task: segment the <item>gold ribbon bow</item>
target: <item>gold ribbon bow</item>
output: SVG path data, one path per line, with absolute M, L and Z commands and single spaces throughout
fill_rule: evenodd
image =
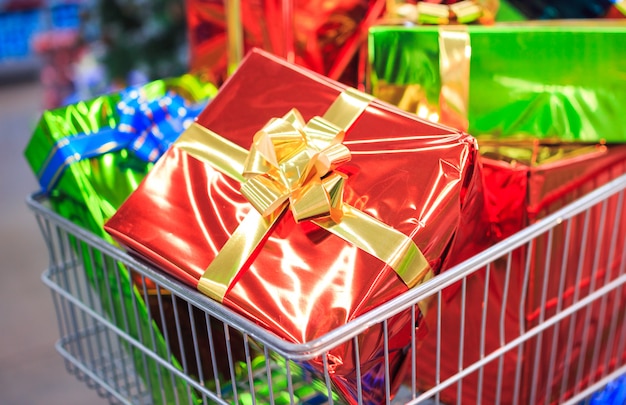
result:
M 423 254 L 410 238 L 387 225 L 347 204 L 342 201 L 343 187 L 347 176 L 333 169 L 350 159 L 350 152 L 342 143 L 345 132 L 368 106 L 371 99 L 368 95 L 349 88 L 341 94 L 322 117 L 315 117 L 305 124 L 299 112 L 294 109 L 281 118 L 274 118 L 254 136 L 252 147 L 248 151 L 194 122 L 179 138 L 174 146 L 209 164 L 226 175 L 242 183 L 241 192 L 256 209 L 249 212 L 202 275 L 198 283 L 198 289 L 208 296 L 221 302 L 240 271 L 248 266 L 251 258 L 264 242 L 276 223 L 289 208 L 297 221 L 310 221 L 381 260 L 396 271 L 409 288 L 432 277 L 432 270 Z
M 340 222 L 342 215 L 342 203 L 343 187 L 346 176 L 338 172 L 333 172 L 334 168 L 350 160 L 350 151 L 343 145 L 344 131 L 321 117 L 315 117 L 306 124 L 297 109 L 293 109 L 282 118 L 274 118 L 260 131 L 255 135 L 252 146 L 246 160 L 243 175 L 247 179 L 241 186 L 241 192 L 262 216 L 266 217 L 281 209 L 284 204 L 288 203 L 296 222 L 330 217 L 334 222 Z

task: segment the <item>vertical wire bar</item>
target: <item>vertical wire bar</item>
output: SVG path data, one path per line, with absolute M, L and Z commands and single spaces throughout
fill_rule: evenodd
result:
M 597 235 L 593 265 L 590 280 L 589 290 L 591 294 L 595 290 L 596 280 L 595 273 L 598 269 L 604 238 L 604 227 L 606 220 L 607 200 L 603 200 L 600 219 L 600 229 Z M 578 365 L 578 371 L 576 377 L 576 383 L 574 387 L 574 396 L 578 393 L 580 388 L 580 384 L 583 378 L 582 374 L 586 358 L 586 352 L 589 339 L 585 338 L 582 343 L 582 347 L 580 353 Z M 585 308 L 585 318 L 583 332 L 583 336 L 588 336 L 589 328 L 591 320 L 591 313 L 590 309 L 593 304 L 591 304 Z
M 464 277 L 462 281 L 462 288 L 461 303 L 462 301 L 461 309 L 459 339 L 459 351 L 458 368 L 458 372 L 461 373 L 463 369 L 464 345 L 465 326 L 466 308 L 466 297 L 467 277 Z M 461 404 L 463 379 L 459 379 L 457 383 L 457 404 L 460 405 Z
M 113 263 L 113 269 L 115 277 L 118 292 L 120 297 L 120 303 L 124 332 L 130 334 L 128 318 L 127 313 L 127 309 L 124 303 L 124 291 L 121 285 L 120 276 L 120 271 L 118 262 L 114 260 Z M 119 356 L 123 363 L 123 367 L 121 367 L 124 379 L 127 392 L 130 393 L 131 391 L 131 384 L 128 371 L 125 363 L 124 356 Z M 132 360 L 133 357 L 131 352 L 135 349 L 129 344 L 128 350 Z M 123 339 L 120 336 L 119 339 Z
M 96 292 L 100 295 L 106 295 L 106 297 L 100 297 L 100 305 L 103 316 L 106 312 L 104 300 L 107 301 L 111 304 L 112 298 L 109 288 L 103 288 L 97 275 L 98 271 L 94 271 L 93 278 Z M 104 332 L 104 339 L 108 352 L 108 360 L 106 354 L 106 350 L 102 352 L 101 355 L 103 371 L 103 376 L 107 376 L 107 361 L 113 358 L 113 351 L 111 341 L 108 333 Z M 97 249 L 98 255 L 102 264 L 102 274 L 104 279 L 106 280 L 105 265 L 105 258 L 104 254 L 101 250 Z M 117 392 L 119 390 L 119 385 L 117 380 L 115 377 L 115 373 L 112 366 L 110 372 L 111 376 L 110 383 L 115 386 Z M 114 319 L 114 314 L 107 317 L 110 319 Z M 94 268 L 97 268 L 97 260 L 94 260 L 95 264 Z
M 52 234 L 50 227 L 50 221 L 44 218 L 40 215 L 35 215 L 36 219 L 44 240 L 47 247 L 48 253 L 49 267 L 55 267 L 56 263 L 56 259 L 55 250 Z
M 135 295 L 133 293 L 133 309 L 135 313 L 135 318 L 136 324 L 138 329 L 139 339 L 141 343 L 144 348 L 148 348 L 147 341 L 146 343 L 147 338 L 144 338 L 143 334 L 141 331 L 140 319 L 139 317 L 137 304 Z M 145 382 L 147 386 L 147 392 L 152 393 L 152 381 L 150 374 L 150 370 L 147 359 L 146 354 L 142 352 L 142 359 L 143 365 L 145 372 Z M 140 273 L 141 277 L 142 288 L 144 292 L 146 288 L 145 283 L 145 277 Z M 144 298 L 145 307 L 149 308 L 149 304 L 148 300 Z M 148 323 L 151 319 L 148 311 Z M 130 278 L 132 281 L 132 276 Z
M 163 299 L 160 285 L 156 285 L 157 301 L 160 314 L 162 329 L 163 336 L 166 344 L 166 362 L 171 363 L 172 356 L 171 349 L 172 345 L 169 336 L 167 324 L 164 313 Z M 175 379 L 173 372 L 168 370 L 169 378 L 173 388 L 176 386 Z M 178 392 L 176 389 L 173 390 L 176 403 L 179 403 Z M 162 399 L 167 405 L 167 395 L 162 395 Z M 169 299 L 172 299 L 171 295 Z
M 82 289 L 84 288 L 86 296 L 90 297 L 90 288 L 87 280 L 83 285 L 79 279 L 86 280 L 84 276 L 86 269 L 85 267 L 86 259 L 83 253 L 83 245 L 86 249 L 90 249 L 89 245 L 75 237 L 75 241 L 80 248 L 76 248 L 78 261 L 83 267 L 83 278 L 78 276 L 78 271 L 74 272 L 75 283 L 76 283 L 79 294 L 79 299 L 84 305 L 89 305 L 83 297 Z M 85 338 L 89 361 L 89 366 L 92 370 L 95 369 L 96 363 L 94 351 L 92 345 L 92 341 L 90 337 L 90 329 L 94 329 L 94 335 L 96 332 L 96 321 L 85 313 L 85 311 L 81 311 L 84 327 L 87 334 Z M 88 386 L 93 387 L 96 383 L 91 379 L 89 379 Z M 90 319 L 94 326 L 90 328 Z
M 82 286 L 79 280 L 79 266 L 82 266 L 84 273 L 85 271 L 81 246 L 81 242 L 78 238 L 74 237 L 73 238 L 76 243 L 76 248 L 68 250 L 71 262 L 75 264 L 73 266 L 74 270 L 73 273 L 74 283 L 76 287 L 76 296 L 81 303 L 85 303 L 81 289 Z M 81 358 L 81 362 L 85 363 L 88 361 L 91 367 L 93 367 L 94 361 L 94 352 L 91 346 L 91 342 L 87 334 L 85 339 L 86 353 L 87 351 L 86 358 Z M 80 311 L 84 333 L 89 333 L 89 318 L 84 311 L 80 310 Z M 71 237 L 67 234 L 68 246 L 71 246 Z
M 511 270 L 512 252 L 508 252 L 506 262 L 505 279 L 503 288 L 502 305 L 500 313 L 499 326 L 499 340 L 500 348 L 504 346 L 506 342 L 505 326 L 506 312 L 508 305 L 508 298 Z M 498 372 L 496 390 L 496 403 L 500 403 L 503 379 L 503 373 L 504 353 L 499 356 L 498 367 Z
M 411 308 L 411 363 L 411 389 L 412 399 L 415 399 L 417 395 L 416 388 L 417 383 L 416 380 L 416 352 L 417 348 L 416 341 L 416 309 L 417 305 L 412 305 Z
M 442 317 L 441 313 L 442 307 L 442 292 L 440 289 L 437 293 L 437 320 L 436 357 L 436 362 L 435 383 L 437 387 L 441 382 L 441 339 Z M 435 400 L 436 404 L 440 404 L 440 391 L 437 391 L 435 395 Z
M 213 337 L 211 321 L 212 318 L 205 311 L 205 321 L 209 343 L 210 356 L 216 390 L 216 393 L 220 399 L 221 397 L 221 378 L 220 378 L 216 360 L 215 346 Z
M 66 275 L 66 283 L 68 288 L 68 292 L 73 296 L 77 298 L 82 302 L 82 295 L 79 290 L 79 286 L 77 282 L 78 264 L 76 255 L 72 246 L 70 233 L 63 231 L 62 236 L 65 249 L 65 264 L 67 271 L 63 273 Z M 83 339 L 80 337 L 83 332 L 81 325 L 85 325 L 81 321 L 81 314 L 83 318 L 85 314 L 72 303 L 70 305 L 71 311 L 75 334 L 75 344 L 79 351 L 75 354 L 82 364 L 85 362 L 86 356 L 85 354 L 86 350 L 83 344 Z
M 626 354 L 626 322 L 623 322 L 621 331 L 620 336 L 618 348 L 616 352 L 617 356 L 621 356 L 621 358 L 618 357 L 618 361 L 621 361 L 624 357 L 625 352 Z
M 204 386 L 204 376 L 202 360 L 199 349 L 199 340 L 197 334 L 194 312 L 195 308 L 190 301 L 187 301 L 187 311 L 189 315 L 189 320 L 191 329 L 193 349 L 197 367 L 198 379 L 200 384 Z M 207 403 L 207 398 L 203 391 L 202 396 L 204 405 Z
M 82 349 L 76 338 L 79 328 L 76 319 L 74 304 L 65 300 L 61 300 L 62 308 L 65 318 L 67 321 L 66 325 L 68 329 L 66 334 L 73 337 L 70 340 L 71 354 L 82 359 Z M 68 267 L 69 263 L 66 254 L 65 240 L 64 236 L 66 233 L 59 228 L 56 228 L 57 232 L 57 239 L 59 247 L 59 253 L 62 271 L 60 274 L 63 288 L 70 294 L 72 294 L 72 292 L 68 275 L 69 268 Z
M 180 317 L 178 311 L 178 305 L 177 303 L 179 299 L 177 295 L 171 293 L 172 304 L 174 316 L 176 332 L 179 346 L 179 350 L 184 373 L 187 377 L 189 373 L 185 352 L 184 343 L 181 330 Z M 191 385 L 187 381 L 183 381 L 185 385 L 187 392 L 187 397 L 191 402 L 192 394 L 191 389 Z M 180 377 L 174 376 L 176 383 L 173 388 L 176 392 L 177 383 Z
M 488 302 L 490 273 L 491 267 L 491 263 L 488 263 L 485 269 L 485 282 L 483 295 L 482 308 L 481 330 L 479 351 L 480 359 L 483 360 L 485 356 L 485 340 L 486 334 L 487 312 Z M 479 373 L 478 377 L 477 398 L 477 405 L 480 405 L 482 400 L 482 393 L 483 385 L 484 369 L 485 365 L 482 365 L 478 371 Z
M 356 370 L 357 390 L 358 404 L 363 404 L 362 385 L 361 365 L 360 360 L 360 350 L 358 340 L 359 339 L 355 336 L 353 339 L 355 362 Z
M 147 315 L 151 323 L 155 322 L 154 321 L 150 305 L 150 301 L 146 282 L 146 278 L 142 273 L 141 275 L 142 289 L 144 301 L 146 303 Z M 150 327 L 150 336 L 152 351 L 158 354 L 157 347 L 156 338 L 155 334 L 154 327 Z M 163 387 L 163 378 L 161 370 L 161 365 L 155 361 L 155 365 L 159 387 Z M 161 310 L 161 307 L 158 307 L 159 311 Z M 154 391 L 150 390 L 148 391 L 151 393 Z M 153 401 L 157 399 L 154 397 Z
M 525 317 L 526 309 L 526 305 L 528 297 L 528 286 L 530 279 L 530 275 L 532 260 L 536 239 L 532 239 L 528 244 L 527 247 L 524 277 L 522 285 L 522 291 L 520 295 L 519 310 L 519 321 L 520 337 L 524 336 L 525 332 L 525 325 L 526 321 Z M 522 341 L 518 347 L 518 354 L 516 368 L 514 391 L 514 405 L 518 404 L 520 394 L 522 374 L 523 345 L 528 341 Z
M 604 227 L 606 220 L 607 201 L 606 199 L 602 202 L 600 218 L 600 228 L 598 232 L 596 241 L 593 265 L 590 277 L 589 293 L 591 294 L 595 289 L 596 283 L 595 273 L 598 269 L 604 238 Z M 589 339 L 587 338 L 591 320 L 591 309 L 594 304 L 593 303 L 585 308 L 585 316 L 583 332 L 584 339 L 583 340 L 578 363 L 578 368 L 574 390 L 574 395 L 578 394 L 583 377 L 584 366 L 587 358 L 586 353 Z M 585 245 L 581 248 L 585 249 Z
M 383 322 L 383 342 L 384 356 L 385 392 L 385 396 L 387 405 L 389 405 L 391 400 L 390 383 L 389 358 L 388 325 L 388 321 L 386 318 Z
M 626 321 L 622 321 L 622 327 L 620 335 L 620 339 L 618 339 L 618 347 L 616 352 L 615 352 L 617 356 L 621 356 L 619 359 L 620 362 L 623 358 L 625 352 L 626 354 Z M 619 274 L 619 277 L 623 276 L 626 272 L 626 258 L 622 257 L 622 262 Z M 616 293 L 617 299 L 622 302 L 622 292 L 624 288 L 624 284 L 622 284 L 619 289 L 619 293 Z M 626 252 L 626 238 L 625 238 L 623 247 L 622 252 Z
M 322 354 L 323 363 L 323 367 L 325 380 L 327 390 L 327 394 L 329 401 L 329 405 L 334 405 L 334 401 L 332 388 L 329 371 L 328 364 L 328 353 L 326 352 Z M 360 372 L 359 367 L 357 365 L 357 372 L 361 373 Z M 357 383 L 361 380 L 357 378 Z
M 614 340 L 621 307 L 621 304 L 620 306 L 622 291 L 624 287 L 622 284 L 615 292 L 615 296 L 613 308 L 614 308 L 609 335 L 609 341 L 607 344 L 607 349 L 605 355 L 605 368 L 602 374 L 603 379 L 607 375 L 611 363 L 610 359 L 612 353 L 611 348 L 615 345 Z M 625 236 L 621 252 L 622 252 L 620 269 L 616 277 L 622 276 L 626 270 L 626 256 L 624 256 L 626 251 L 626 238 Z M 621 214 L 623 201 L 624 191 L 619 193 L 619 210 Z M 615 229 L 622 229 L 619 225 Z
M 291 360 L 286 358 L 285 360 L 286 362 L 287 381 L 288 387 L 288 391 L 291 405 L 295 403 L 294 398 L 294 390 L 292 374 L 291 369 Z
M 131 270 L 127 268 L 128 273 L 129 277 L 129 283 L 131 302 L 133 312 L 135 321 L 135 326 L 137 330 L 137 338 L 141 345 L 145 347 L 145 344 L 141 324 L 135 291 L 133 283 L 133 279 Z M 145 380 L 148 386 L 149 392 L 151 385 L 149 372 L 146 355 L 143 351 L 138 348 L 133 348 L 130 350 L 136 350 L 140 353 L 144 371 L 145 375 Z M 137 378 L 137 373 L 135 373 L 135 379 L 137 391 L 139 396 L 142 391 L 139 378 Z
M 605 276 L 603 282 L 603 286 L 607 284 L 611 279 L 613 268 L 613 262 L 618 236 L 619 225 L 621 221 L 621 198 L 622 194 L 620 193 L 618 197 L 616 214 L 617 218 L 614 218 L 614 222 L 618 226 L 614 226 L 612 231 L 609 249 L 609 252 L 605 267 Z M 596 372 L 598 364 L 602 339 L 596 337 L 596 340 L 593 351 L 591 366 L 591 371 Z M 602 329 L 606 329 L 605 321 L 606 319 L 607 295 L 605 295 L 601 298 L 599 318 L 599 327 Z M 610 348 L 613 342 L 609 345 L 612 336 L 608 336 L 609 341 L 605 347 Z M 615 292 L 610 293 L 615 295 Z M 590 381 L 591 384 L 594 381 Z
M 568 266 L 569 253 L 571 237 L 571 221 L 569 218 L 565 223 L 565 238 L 563 252 L 561 259 L 561 265 L 559 282 L 556 309 L 556 314 L 561 312 L 563 303 L 562 299 L 565 288 L 566 273 Z M 549 368 L 547 376 L 547 385 L 548 393 L 551 394 L 553 389 L 552 387 L 554 370 L 556 363 L 557 344 L 559 335 L 560 333 L 559 324 L 554 326 L 550 353 Z M 549 405 L 551 401 L 551 395 L 546 395 L 546 405 Z
M 93 286 L 89 285 L 90 281 L 89 281 L 88 277 L 85 277 L 87 284 L 87 289 L 86 287 L 88 304 L 90 308 L 99 314 L 102 314 L 102 309 L 95 303 L 100 300 L 94 299 L 93 292 Z M 95 330 L 94 335 L 96 339 L 96 345 L 100 354 L 102 346 L 100 339 L 100 334 L 97 329 L 99 328 L 98 322 L 94 320 L 94 326 Z M 87 248 L 88 250 L 88 264 L 90 268 L 95 269 L 95 264 L 93 252 L 93 247 L 89 245 Z M 98 358 L 97 364 L 100 360 Z
M 231 346 L 230 335 L 230 329 L 228 325 L 224 323 L 224 332 L 226 347 L 227 352 L 228 362 L 230 369 L 231 384 L 233 388 L 233 396 L 234 396 L 233 400 L 235 404 L 239 403 L 238 396 L 237 383 L 235 374 L 235 370 Z
M 584 211 L 584 217 L 581 247 L 578 261 L 573 300 L 574 303 L 578 301 L 579 297 L 581 277 L 585 254 L 587 241 L 589 220 L 589 209 Z M 569 378 L 570 363 L 573 346 L 573 341 L 574 329 L 577 317 L 577 312 L 574 312 L 571 316 L 570 326 L 568 335 L 568 339 L 565 362 L 565 369 L 561 386 L 560 398 L 564 399 L 567 390 L 567 386 Z
M 254 373 L 252 361 L 248 341 L 248 336 L 244 331 L 243 336 L 244 350 L 246 362 L 248 373 L 248 382 L 249 384 L 252 403 L 254 405 L 256 405 L 256 393 L 254 383 Z
M 269 403 L 274 405 L 273 379 L 270 355 L 266 345 L 263 349 L 265 364 L 266 374 L 268 383 L 269 397 Z M 285 363 L 289 360 L 285 359 Z
M 541 293 L 540 305 L 539 324 L 543 323 L 545 319 L 545 309 L 547 300 L 547 296 L 550 271 L 551 254 L 551 250 L 553 242 L 553 228 L 550 228 L 548 232 L 548 239 L 546 245 L 546 255 L 543 270 L 542 292 Z M 540 356 L 542 351 L 543 337 L 544 332 L 540 332 L 536 337 L 536 343 L 534 357 L 532 380 L 531 388 L 530 403 L 536 403 L 539 368 Z
M 133 278 L 129 269 L 127 269 L 129 282 L 130 294 L 130 300 L 135 320 L 135 327 L 137 330 L 137 339 L 142 346 L 145 346 L 144 341 L 143 334 L 141 330 L 141 322 L 139 318 L 139 311 L 137 305 L 137 298 L 135 295 L 135 291 L 133 287 Z M 148 373 L 148 361 L 144 352 L 138 348 L 132 347 L 132 345 L 130 351 L 137 351 L 141 356 L 141 361 L 143 364 L 143 368 L 145 372 L 145 380 L 148 387 L 151 387 L 150 380 L 150 376 Z M 142 392 L 141 388 L 140 379 L 135 370 L 135 386 L 137 390 L 138 397 Z M 150 388 L 147 389 L 151 392 Z

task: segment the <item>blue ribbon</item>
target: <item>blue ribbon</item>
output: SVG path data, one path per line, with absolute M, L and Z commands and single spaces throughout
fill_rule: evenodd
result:
M 206 102 L 192 105 L 178 95 L 171 91 L 161 98 L 148 100 L 140 87 L 126 89 L 117 107 L 120 118 L 118 126 L 103 128 L 96 132 L 80 134 L 57 141 L 51 150 L 38 175 L 40 185 L 45 192 L 50 191 L 59 179 L 65 168 L 77 161 L 99 156 L 106 153 L 126 148 L 132 151 L 141 159 L 147 162 L 156 162 L 186 128 L 192 123 L 205 106 Z

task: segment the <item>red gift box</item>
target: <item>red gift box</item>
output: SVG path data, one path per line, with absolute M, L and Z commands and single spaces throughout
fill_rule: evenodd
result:
M 586 216 L 575 217 L 570 222 L 536 238 L 531 247 L 525 246 L 512 252 L 508 270 L 506 256 L 496 261 L 490 266 L 488 282 L 484 268 L 468 279 L 463 294 L 460 283 L 444 293 L 441 309 L 441 329 L 445 331 L 439 376 L 435 375 L 437 335 L 428 334 L 416 354 L 420 370 L 418 386 L 425 391 L 459 372 L 459 357 L 463 349 L 462 363 L 465 368 L 481 359 L 481 329 L 485 329 L 483 353 L 487 355 L 553 316 L 619 275 L 626 235 L 626 215 L 615 219 L 615 232 L 604 228 L 603 207 L 598 205 Z M 481 142 L 481 162 L 483 167 L 486 209 L 493 227 L 493 243 L 498 242 L 626 172 L 626 145 L 595 145 L 572 143 L 553 143 L 529 140 L 520 142 L 500 143 Z M 589 380 L 607 372 L 601 359 L 610 358 L 609 368 L 626 355 L 610 343 L 613 339 L 609 330 L 614 314 L 609 311 L 602 311 L 599 301 L 575 316 L 559 323 L 526 342 L 522 348 L 503 352 L 501 358 L 487 364 L 482 370 L 482 386 L 479 387 L 479 372 L 473 372 L 463 379 L 461 393 L 464 403 L 557 403 L 570 397 L 574 390 L 584 388 Z M 441 401 L 453 403 L 460 394 L 454 385 L 441 393 Z M 626 298 L 624 291 L 621 297 L 614 292 L 606 297 L 606 309 Z M 429 326 L 437 323 L 437 308 L 433 308 L 423 321 Z M 607 203 L 606 212 L 619 212 L 616 198 Z M 485 305 L 485 284 L 489 287 Z M 626 320 L 622 312 L 618 322 Z M 459 335 L 463 320 L 464 334 Z M 529 156 L 529 160 L 519 159 L 523 155 Z M 480 324 L 485 313 L 485 325 Z
M 482 211 L 481 176 L 475 139 L 467 134 L 420 119 L 397 108 L 359 94 L 334 81 L 259 50 L 253 50 L 191 127 L 157 163 L 141 184 L 106 224 L 106 230 L 125 247 L 201 291 L 225 277 L 221 293 L 207 293 L 288 341 L 299 343 L 311 341 L 398 295 L 463 258 L 450 256 L 448 252 L 467 242 L 467 234 L 478 240 L 476 229 L 468 229 Z M 260 216 L 242 193 L 246 184 L 239 176 L 240 152 L 246 155 L 254 140 L 263 147 L 257 132 L 283 120 L 269 120 L 284 115 L 295 107 L 308 123 L 314 122 L 317 115 L 346 130 L 344 143 L 352 156 L 322 181 L 336 175 L 345 179 L 343 218 L 295 221 L 297 202 L 289 203 L 293 210 L 285 212 L 259 236 L 257 221 L 253 231 L 239 233 L 251 218 Z M 365 403 L 377 403 L 385 398 L 383 333 L 382 325 L 371 327 L 358 345 Z M 411 314 L 405 311 L 388 321 L 391 385 L 393 390 L 400 382 L 411 336 Z M 353 346 L 351 341 L 334 348 L 327 356 L 332 382 L 349 402 L 357 400 Z M 370 244 L 374 251 L 386 244 L 393 251 L 407 244 L 415 247 L 413 255 L 425 259 L 410 279 L 397 266 L 366 249 Z M 240 238 L 253 249 L 235 260 L 220 259 Z M 333 108 L 347 96 L 351 104 L 363 103 L 358 112 L 331 116 Z M 363 234 L 363 221 L 371 225 L 371 217 L 383 232 Z M 324 364 L 320 358 L 309 361 L 311 368 L 321 373 Z M 389 230 L 403 242 L 395 244 L 388 235 Z M 233 275 L 222 275 L 226 267 L 235 267 Z M 394 253 L 402 261 L 414 256 Z M 458 232 L 461 225 L 466 225 L 465 237 Z M 343 233 L 336 230 L 346 224 L 351 224 Z M 224 142 L 233 144 L 222 148 Z
M 245 51 L 257 47 L 286 58 L 297 64 L 352 86 L 357 86 L 358 52 L 366 37 L 368 28 L 383 14 L 386 2 L 382 0 L 336 0 L 331 2 L 320 0 L 283 1 L 269 0 L 256 2 L 241 1 L 235 32 L 229 31 L 225 2 L 208 0 L 186 0 L 186 7 L 190 53 L 190 69 L 199 74 L 208 74 L 210 82 L 221 83 L 227 77 L 229 60 L 234 61 L 232 41 L 241 41 L 235 48 L 242 46 Z

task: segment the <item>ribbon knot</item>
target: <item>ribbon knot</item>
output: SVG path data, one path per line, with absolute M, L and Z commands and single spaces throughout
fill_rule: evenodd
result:
M 141 88 L 132 88 L 124 94 L 123 99 L 119 102 L 117 107 L 120 115 L 120 121 L 117 130 L 120 134 L 128 136 L 129 142 L 129 148 L 133 150 L 138 157 L 147 162 L 155 162 L 190 124 L 203 108 L 205 104 L 192 105 L 176 93 L 169 91 L 162 97 L 150 100 Z
M 336 223 L 340 222 L 342 217 L 343 192 L 346 176 L 334 169 L 351 159 L 350 151 L 342 142 L 345 135 L 345 131 L 322 117 L 315 117 L 306 123 L 297 109 L 293 109 L 281 118 L 273 118 L 260 130 L 254 136 L 252 145 L 244 163 L 243 176 L 246 180 L 242 184 L 240 191 L 263 217 L 279 214 L 287 204 L 297 222 L 315 219 L 329 218 Z

